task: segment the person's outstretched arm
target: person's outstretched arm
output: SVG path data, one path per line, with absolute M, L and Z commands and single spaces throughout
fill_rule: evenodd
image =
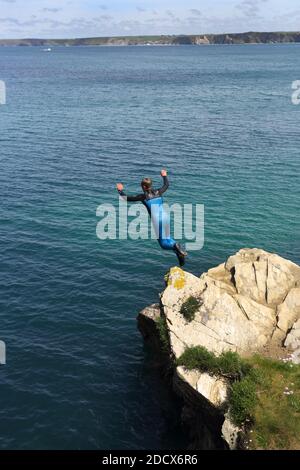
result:
M 129 202 L 136 202 L 143 201 L 145 198 L 144 194 L 140 194 L 135 196 L 129 196 L 124 192 L 124 188 L 123 184 L 119 183 L 117 185 L 117 189 L 119 194 L 123 199 L 128 201 Z
M 162 170 L 161 173 L 162 178 L 163 176 L 163 183 L 164 183 L 162 187 L 158 190 L 159 194 L 161 195 L 166 192 L 169 187 L 169 181 L 167 176 L 167 172 L 166 170 Z

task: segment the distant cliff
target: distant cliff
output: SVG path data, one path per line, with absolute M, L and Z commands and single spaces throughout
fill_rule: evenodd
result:
M 12 39 L 8 40 L 4 39 L 0 40 L 0 46 L 43 46 L 47 47 L 56 46 L 116 46 L 139 45 L 198 45 L 221 44 L 244 44 L 277 43 L 300 43 L 300 32 L 248 32 L 244 33 L 222 34 L 186 35 L 137 36 L 102 37 L 69 39 Z

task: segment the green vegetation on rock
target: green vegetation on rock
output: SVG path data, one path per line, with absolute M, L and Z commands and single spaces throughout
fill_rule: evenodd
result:
M 188 370 L 197 369 L 204 372 L 209 372 L 216 375 L 223 375 L 233 380 L 234 379 L 242 378 L 245 374 L 249 372 L 250 367 L 248 363 L 240 357 L 237 353 L 229 351 L 223 353 L 219 356 L 217 356 L 203 347 L 199 346 L 196 347 L 188 348 L 177 361 L 177 365 L 181 365 L 187 368 Z
M 257 355 L 249 360 L 254 369 L 260 371 L 260 379 L 256 384 L 256 403 L 251 415 L 254 425 L 249 444 L 250 448 L 273 449 L 300 449 L 300 365 L 280 361 L 266 358 Z
M 182 35 L 128 36 L 98 37 L 67 39 L 0 39 L 0 46 L 93 46 L 97 46 L 114 45 L 119 46 L 134 45 L 179 45 L 224 44 L 238 44 L 279 43 L 300 43 L 300 32 L 246 32 L 244 33 L 216 34 Z
M 241 358 L 237 353 L 227 352 L 217 356 L 202 347 L 193 347 L 187 349 L 175 363 L 190 369 L 196 369 L 216 375 L 226 376 L 229 380 L 230 390 L 228 405 L 232 421 L 239 426 L 243 426 L 247 434 L 246 447 L 256 449 L 300 449 L 300 366 L 287 361 L 285 362 L 255 355 L 249 358 Z
M 165 352 L 168 352 L 169 350 L 169 337 L 168 330 L 165 317 L 160 316 L 156 322 L 156 326 L 158 331 L 160 340 L 162 344 L 162 347 Z
M 193 319 L 194 321 L 196 311 L 198 310 L 201 304 L 200 304 L 199 300 L 192 296 L 191 296 L 183 303 L 181 307 L 180 312 L 185 318 L 190 323 Z
M 254 369 L 250 369 L 247 375 L 240 380 L 238 380 L 232 383 L 229 402 L 230 402 L 230 412 L 232 420 L 235 424 L 239 426 L 244 425 L 248 421 L 250 424 L 253 420 L 253 416 L 255 408 L 257 404 L 257 393 L 256 395 L 257 385 L 260 383 L 259 374 L 256 374 Z

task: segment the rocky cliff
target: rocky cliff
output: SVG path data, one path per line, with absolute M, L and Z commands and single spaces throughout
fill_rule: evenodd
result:
M 186 45 L 233 44 L 249 44 L 272 43 L 300 43 L 300 32 L 246 32 L 244 33 L 218 34 L 182 35 L 139 36 L 101 37 L 80 38 L 72 39 L 38 39 L 34 38 L 14 39 L 0 39 L 0 46 L 96 46 L 106 45 L 111 46 L 146 45 Z
M 202 367 L 187 367 L 180 365 L 180 359 L 186 351 L 199 347 L 217 358 L 227 352 L 237 353 L 243 358 L 247 359 L 258 353 L 263 357 L 269 357 L 281 363 L 278 367 L 272 361 L 270 368 L 279 369 L 289 362 L 300 363 L 300 267 L 293 263 L 278 256 L 259 249 L 243 249 L 222 264 L 197 277 L 178 268 L 172 268 L 166 278 L 166 288 L 160 297 L 160 303 L 147 308 L 140 313 L 138 319 L 139 327 L 146 340 L 151 340 L 157 349 L 162 348 L 162 338 L 166 354 L 174 368 L 173 384 L 175 391 L 184 398 L 183 419 L 189 427 L 192 447 L 205 448 L 236 448 L 240 446 L 241 437 L 246 435 L 245 422 L 236 425 L 230 415 L 229 397 L 232 389 L 232 383 L 225 374 L 213 372 Z M 296 405 L 296 411 L 300 413 L 300 400 Z M 280 377 L 287 377 L 284 369 Z M 160 332 L 164 325 L 163 337 Z M 287 385 L 284 390 L 289 390 Z

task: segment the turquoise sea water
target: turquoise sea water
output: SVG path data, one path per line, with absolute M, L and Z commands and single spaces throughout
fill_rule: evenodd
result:
M 257 246 L 280 254 L 300 263 L 299 179 L 300 107 L 291 104 L 291 82 L 300 79 L 300 55 L 298 45 L 175 47 L 54 48 L 51 54 L 37 48 L 0 48 L 0 78 L 7 84 L 7 104 L 0 107 L 0 170 L 1 195 L 0 218 L 0 337 L 7 344 L 7 365 L 0 367 L 0 449 L 111 449 L 176 448 L 184 446 L 174 411 L 173 398 L 157 376 L 136 327 L 136 315 L 144 306 L 157 300 L 158 293 L 163 287 L 163 276 L 175 261 L 174 254 L 162 252 L 155 241 L 99 241 L 96 236 L 96 207 L 102 203 L 117 203 L 115 183 L 122 180 L 130 192 L 138 191 L 141 177 L 152 176 L 159 185 L 161 167 L 169 169 L 171 185 L 166 197 L 167 202 L 205 203 L 205 245 L 203 251 L 191 253 L 186 269 L 198 274 L 222 261 L 241 247 Z

